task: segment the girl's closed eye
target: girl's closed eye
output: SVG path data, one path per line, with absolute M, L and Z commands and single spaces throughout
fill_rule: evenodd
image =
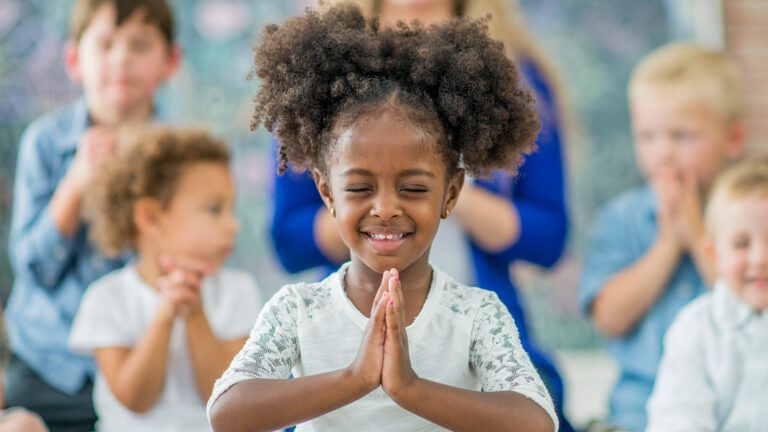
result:
M 221 203 L 213 203 L 206 206 L 206 210 L 213 215 L 219 216 L 218 215 L 222 214 L 222 213 L 224 209 L 224 205 Z
M 369 185 L 364 185 L 356 184 L 354 185 L 350 185 L 345 187 L 344 189 L 346 192 L 357 193 L 365 193 L 373 191 L 373 187 Z

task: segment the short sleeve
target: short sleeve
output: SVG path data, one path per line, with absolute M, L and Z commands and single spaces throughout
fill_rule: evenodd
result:
M 292 286 L 285 286 L 268 301 L 259 315 L 248 339 L 241 350 L 234 358 L 227 370 L 216 382 L 207 406 L 209 410 L 217 398 L 235 384 L 252 378 L 285 379 L 289 377 L 293 366 L 298 359 L 297 314 L 297 295 Z
M 79 308 L 72 326 L 69 339 L 69 346 L 73 351 L 83 354 L 90 354 L 94 349 L 110 347 L 132 347 L 135 342 L 123 313 L 123 307 L 119 302 L 119 298 L 114 291 L 114 286 L 101 280 L 93 284 L 87 289 Z
M 220 301 L 216 304 L 214 313 L 215 319 L 215 326 L 214 330 L 218 338 L 224 340 L 231 340 L 247 336 L 252 328 L 257 316 L 263 305 L 263 301 L 255 280 L 248 274 L 244 272 L 227 271 L 221 275 L 220 286 L 215 287 L 217 293 L 221 295 Z
M 648 432 L 715 431 L 719 429 L 717 417 L 717 399 L 710 380 L 707 376 L 705 359 L 707 359 L 703 344 L 704 339 L 716 337 L 703 331 L 708 328 L 706 314 L 701 302 L 697 302 L 682 310 L 666 334 L 664 344 L 664 354 L 659 366 L 659 370 L 653 391 L 648 402 Z
M 470 351 L 470 361 L 480 380 L 482 391 L 488 392 L 505 391 L 514 391 L 531 399 L 542 407 L 549 415 L 557 429 L 558 421 L 551 397 L 521 344 L 518 331 L 513 319 L 495 293 L 488 293 L 481 305 L 474 321 Z
M 591 311 L 592 303 L 607 281 L 615 274 L 633 263 L 637 258 L 636 254 L 627 238 L 627 230 L 618 205 L 614 202 L 602 210 L 592 228 L 586 252 L 586 256 L 579 288 L 579 303 L 581 307 L 588 315 Z

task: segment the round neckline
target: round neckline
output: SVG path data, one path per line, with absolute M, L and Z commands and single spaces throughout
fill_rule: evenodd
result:
M 351 320 L 362 330 L 364 330 L 369 320 L 352 302 L 347 295 L 344 280 L 350 264 L 348 261 L 337 271 L 335 276 L 331 282 L 333 285 L 332 289 L 334 297 L 339 303 L 350 320 Z M 427 297 L 420 311 L 411 324 L 406 327 L 407 332 L 413 332 L 425 326 L 429 321 L 434 312 L 436 303 L 437 303 L 443 286 L 441 273 L 431 265 L 432 276 Z

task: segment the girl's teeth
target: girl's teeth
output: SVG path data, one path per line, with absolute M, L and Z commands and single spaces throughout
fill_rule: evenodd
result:
M 391 234 L 387 235 L 383 234 L 370 234 L 372 238 L 379 240 L 392 240 L 399 239 L 403 237 L 403 234 Z

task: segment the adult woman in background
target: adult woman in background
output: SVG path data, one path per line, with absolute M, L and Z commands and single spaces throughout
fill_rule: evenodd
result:
M 378 16 L 383 27 L 393 25 L 398 21 L 418 20 L 426 25 L 459 16 L 481 17 L 491 14 L 493 19 L 488 24 L 491 35 L 502 41 L 536 96 L 543 127 L 537 139 L 538 151 L 526 158 L 516 178 L 497 171 L 490 178 L 466 181 L 453 214 L 442 223 L 430 255 L 431 262 L 438 268 L 449 269 L 459 282 L 496 291 L 514 318 L 519 328 L 521 341 L 550 391 L 560 418 L 560 431 L 571 431 L 572 427 L 563 415 L 564 392 L 562 379 L 551 360 L 535 343 L 526 322 L 524 308 L 510 274 L 510 265 L 518 259 L 549 268 L 556 263 L 564 248 L 568 226 L 562 149 L 563 125 L 561 121 L 557 77 L 524 25 L 516 4 L 510 3 L 512 15 L 505 0 L 355 0 L 369 16 Z M 322 203 L 310 174 L 290 172 L 274 178 L 274 206 L 271 224 L 271 238 L 281 264 L 291 273 L 322 266 L 329 272 L 348 258 L 348 252 L 337 231 L 333 217 Z

